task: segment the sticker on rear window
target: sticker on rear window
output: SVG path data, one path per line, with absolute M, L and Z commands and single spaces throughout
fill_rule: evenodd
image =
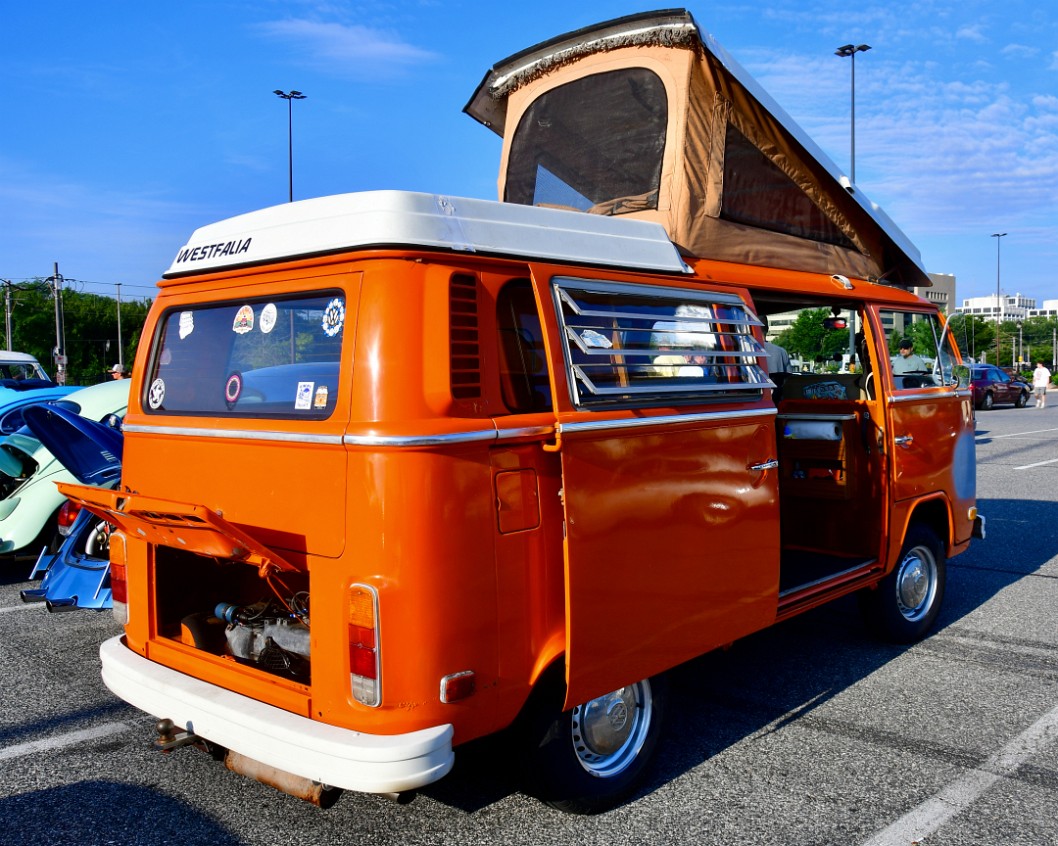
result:
M 252 307 L 248 305 L 244 305 L 238 311 L 233 323 L 233 331 L 237 334 L 245 334 L 253 330 L 254 324 L 254 313 Z
M 276 323 L 277 317 L 277 309 L 274 303 L 269 303 L 264 306 L 259 317 L 259 328 L 262 334 L 269 334 L 273 329 Z
M 325 334 L 329 337 L 333 337 L 343 330 L 345 315 L 344 301 L 340 298 L 334 298 L 328 304 L 324 312 L 322 319 L 322 328 Z
M 148 396 L 148 405 L 153 410 L 157 410 L 163 406 L 165 395 L 165 384 L 163 378 L 156 378 L 150 388 Z
M 309 410 L 311 406 L 313 390 L 315 382 L 298 382 L 296 397 L 294 407 L 298 410 Z
M 317 410 L 326 408 L 327 404 L 329 391 L 327 386 L 323 385 L 316 388 L 313 406 Z
M 194 330 L 194 316 L 192 312 L 182 312 L 179 317 L 179 338 L 182 340 L 189 336 Z
M 242 392 L 243 382 L 241 374 L 236 371 L 229 376 L 225 386 L 225 400 L 230 410 L 237 401 Z

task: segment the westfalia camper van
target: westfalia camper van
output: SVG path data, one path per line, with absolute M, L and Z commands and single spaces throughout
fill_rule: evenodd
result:
M 442 778 L 461 743 L 512 728 L 529 790 L 563 810 L 593 813 L 630 796 L 658 744 L 668 669 L 842 595 L 857 593 L 875 630 L 900 642 L 921 638 L 934 623 L 945 590 L 945 562 L 978 536 L 972 398 L 946 324 L 936 308 L 907 289 L 929 283 L 916 250 L 685 12 L 668 12 L 629 17 L 541 44 L 490 69 L 465 111 L 504 138 L 499 202 L 385 191 L 304 200 L 244 215 L 196 230 L 165 273 L 136 358 L 120 490 L 65 485 L 64 491 L 112 523 L 112 589 L 125 633 L 101 646 L 103 680 L 119 697 L 158 717 L 162 748 L 197 745 L 225 758 L 231 768 L 323 804 L 341 790 L 402 794 Z M 765 344 L 764 319 L 801 337 L 796 373 Z

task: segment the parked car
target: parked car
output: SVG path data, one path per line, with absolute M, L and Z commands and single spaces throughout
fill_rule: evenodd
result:
M 24 427 L 0 440 L 0 555 L 37 554 L 43 547 L 56 552 L 61 542 L 57 529 L 58 514 L 65 500 L 53 483 L 61 481 L 74 482 L 74 477 L 28 429 Z M 116 380 L 74 391 L 55 402 L 92 420 L 101 421 L 113 415 L 123 419 L 128 402 L 130 381 Z
M 66 539 L 54 555 L 43 549 L 29 576 L 30 580 L 41 579 L 41 587 L 20 591 L 23 602 L 45 602 L 49 611 L 63 611 L 84 608 L 102 610 L 112 608 L 112 593 L 110 583 L 109 541 L 112 525 L 67 499 L 60 510 L 59 531 Z M 26 409 L 26 426 L 80 483 L 109 487 L 119 482 L 123 441 L 120 424 L 95 422 L 62 407 L 51 405 L 37 405 Z M 64 528 L 64 515 L 73 522 Z
M 33 356 L 26 353 L 10 351 L 0 351 L 0 385 L 9 380 L 16 381 L 40 381 L 50 383 L 50 378 L 37 359 Z
M 988 410 L 997 404 L 1012 404 L 1019 408 L 1025 408 L 1032 388 L 1025 382 L 1014 378 L 1002 368 L 991 365 L 973 365 L 971 369 L 971 379 L 974 395 L 975 408 Z

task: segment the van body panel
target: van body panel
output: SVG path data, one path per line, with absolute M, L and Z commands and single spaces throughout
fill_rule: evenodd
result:
M 665 426 L 596 431 L 564 435 L 561 450 L 566 524 L 567 656 L 567 707 L 654 674 L 772 623 L 776 614 L 779 558 L 777 471 L 752 469 L 774 457 L 774 425 L 771 416 L 741 420 L 735 412 L 728 419 L 707 425 Z

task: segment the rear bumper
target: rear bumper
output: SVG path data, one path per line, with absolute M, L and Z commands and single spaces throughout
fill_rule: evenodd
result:
M 126 647 L 119 635 L 104 642 L 100 648 L 103 681 L 115 695 L 151 715 L 170 719 L 181 728 L 259 762 L 329 786 L 367 793 L 391 793 L 413 790 L 442 778 L 451 768 L 455 757 L 452 748 L 453 727 L 447 724 L 400 735 L 370 735 L 317 722 L 199 680 L 146 659 Z

